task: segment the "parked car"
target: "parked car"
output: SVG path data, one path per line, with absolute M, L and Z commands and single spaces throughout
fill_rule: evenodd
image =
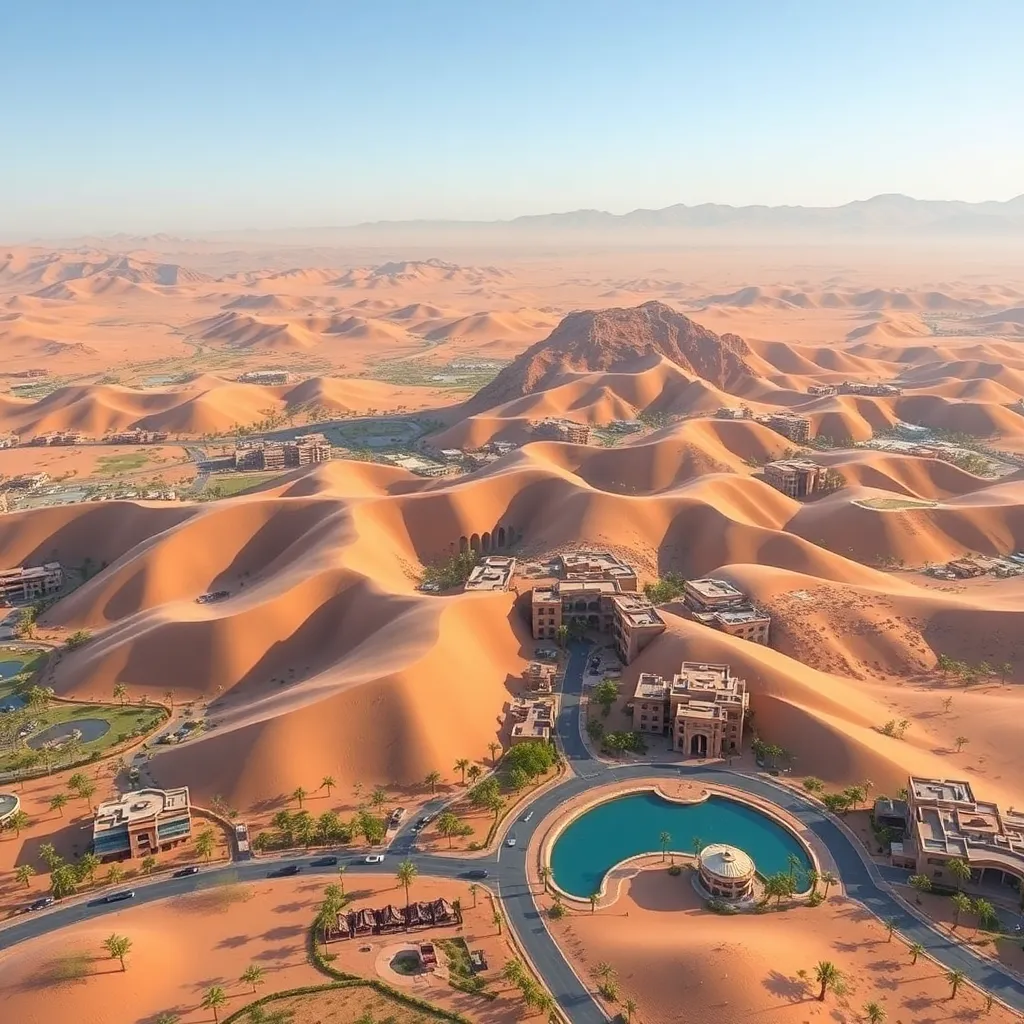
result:
M 184 877 L 196 874 L 199 872 L 200 868 L 196 865 L 192 865 L 174 872 L 172 877 Z
M 505 845 L 508 847 L 515 847 L 517 843 L 516 837 L 513 835 L 511 835 L 506 838 Z
M 106 895 L 102 898 L 102 902 L 108 904 L 122 901 L 132 899 L 135 897 L 135 890 L 126 890 Z
M 379 864 L 383 863 L 385 858 L 383 854 L 369 854 L 364 859 L 364 863 L 369 864 Z
M 336 866 L 338 863 L 338 856 L 325 856 L 316 859 L 311 862 L 311 867 L 323 867 Z
M 299 873 L 301 869 L 298 865 L 293 864 L 284 866 L 268 873 L 268 877 L 284 877 L 293 876 Z
M 54 904 L 55 900 L 53 896 L 44 896 L 34 901 L 22 909 L 22 913 L 26 913 L 38 911 Z
M 466 872 L 466 877 L 470 879 L 484 879 L 488 877 L 488 872 L 484 869 L 474 869 Z

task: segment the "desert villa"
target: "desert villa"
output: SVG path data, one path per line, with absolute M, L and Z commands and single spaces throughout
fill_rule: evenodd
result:
M 732 677 L 729 666 L 684 662 L 679 672 L 669 679 L 653 673 L 640 673 L 632 702 L 633 730 L 642 733 L 671 734 L 673 748 L 688 756 L 717 758 L 741 748 L 744 720 L 749 701 L 745 681 Z
M 996 803 L 977 801 L 970 781 L 935 779 L 910 776 L 905 807 L 892 802 L 894 816 L 904 819 L 904 840 L 891 844 L 891 857 L 894 865 L 906 867 L 948 886 L 956 881 L 948 867 L 950 860 L 957 859 L 968 863 L 974 883 L 1004 885 L 1020 890 L 1024 877 L 1024 814 L 1000 808 Z
M 607 552 L 586 552 L 562 555 L 556 560 L 558 579 L 550 585 L 534 588 L 531 599 L 532 632 L 535 639 L 555 638 L 562 625 L 583 630 L 598 630 L 612 634 L 619 657 L 627 664 L 656 636 L 665 630 L 665 625 L 650 601 L 637 592 L 637 575 L 629 565 Z
M 93 850 L 102 861 L 141 857 L 168 849 L 190 837 L 192 832 L 189 792 L 187 786 L 175 789 L 163 790 L 149 788 L 123 794 L 119 798 L 101 803 L 97 810 L 93 828 Z

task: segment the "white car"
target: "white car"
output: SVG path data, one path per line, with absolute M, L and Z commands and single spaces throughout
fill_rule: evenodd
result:
M 369 854 L 364 859 L 364 864 L 379 864 L 383 863 L 385 858 L 383 854 Z
M 515 847 L 517 841 L 515 836 L 509 836 L 506 838 L 505 845 L 508 847 Z

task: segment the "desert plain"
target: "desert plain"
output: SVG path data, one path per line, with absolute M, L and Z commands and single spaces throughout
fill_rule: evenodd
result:
M 8 511 L 0 517 L 0 568 L 60 561 L 75 580 L 18 638 L 17 608 L 8 617 L 11 640 L 49 652 L 40 680 L 60 700 L 165 703 L 172 722 L 202 722 L 187 743 L 145 745 L 144 782 L 188 791 L 229 839 L 231 819 L 262 831 L 306 789 L 311 812 L 356 815 L 376 788 L 411 816 L 436 795 L 460 797 L 466 762 L 487 769 L 510 741 L 505 712 L 533 655 L 527 577 L 498 592 L 422 591 L 423 572 L 504 529 L 522 566 L 568 551 L 609 550 L 635 567 L 642 581 L 722 577 L 771 614 L 771 643 L 760 645 L 694 623 L 677 600 L 658 607 L 666 629 L 623 671 L 612 721 L 629 728 L 625 706 L 641 672 L 675 673 L 683 661 L 726 664 L 748 685 L 758 733 L 789 753 L 789 784 L 811 776 L 836 790 L 870 781 L 873 794 L 896 794 L 910 775 L 969 780 L 984 799 L 1019 806 L 1024 775 L 1024 578 L 943 579 L 923 571 L 966 556 L 1005 557 L 1024 547 L 1024 270 L 1012 254 L 967 258 L 950 248 L 724 246 L 617 251 L 457 245 L 341 248 L 156 238 L 0 249 L 0 430 L 20 443 L 0 451 Z M 613 965 L 635 1021 L 860 1020 L 865 1000 L 883 1002 L 893 1022 L 983 1018 L 984 994 L 972 988 L 950 1003 L 944 973 L 932 960 L 914 964 L 874 917 L 839 891 L 821 907 L 729 917 L 706 913 L 690 889 L 652 868 L 637 875 L 613 907 L 574 911 L 550 930 L 583 979 L 598 961 Z M 252 958 L 269 966 L 259 994 L 326 981 L 307 960 L 304 935 L 315 911 L 313 882 L 260 881 L 223 919 L 195 897 L 148 903 L 7 948 L 0 922 L 0 999 L 18 1021 L 155 1022 L 164 1011 L 186 1024 L 214 1018 L 199 1002 L 211 985 L 234 984 Z M 80 855 L 91 817 L 83 803 L 47 810 L 69 771 L 10 781 L 32 823 L 0 840 L 0 901 L 16 922 L 21 902 L 48 890 L 40 843 Z M 334 450 L 330 461 L 277 473 L 237 474 L 226 467 L 237 441 L 323 431 Z M 428 986 L 423 997 L 478 1022 L 525 1019 L 537 1012 L 497 980 L 494 1001 Z M 764 464 L 797 454 L 833 472 L 830 493 L 797 500 L 764 481 Z M 133 937 L 126 970 L 56 972 L 70 949 L 95 953 L 112 927 Z M 417 474 L 409 455 L 490 448 L 499 457 L 440 477 Z M 857 980 L 848 999 L 820 1004 L 804 974 L 826 959 Z M 538 421 L 564 418 L 591 428 L 587 444 L 538 438 Z M 807 419 L 811 443 L 794 442 L 765 422 L 779 411 Z M 899 437 L 904 429 L 960 448 L 953 459 L 922 453 Z M 124 764 L 107 771 L 104 757 L 90 767 L 110 795 L 131 785 Z M 11 480 L 41 471 L 55 484 L 27 499 Z M 161 434 L 157 444 L 125 445 L 103 440 L 133 429 Z M 461 883 L 423 879 L 431 893 L 470 900 Z M 847 382 L 894 384 L 893 394 L 842 393 Z M 34 436 L 77 431 L 79 444 L 32 446 Z M 517 954 L 504 935 L 486 940 L 497 963 Z M 477 817 L 473 845 L 492 843 L 486 816 Z M 284 384 L 243 379 L 258 372 L 287 375 Z M 1020 1019 L 997 1002 L 988 1020 Z M 141 748 L 129 744 L 110 753 L 131 760 Z M 475 918 L 464 926 L 471 939 L 487 931 Z M 15 871 L 30 860 L 36 873 L 22 883 Z M 232 855 L 219 837 L 215 861 Z

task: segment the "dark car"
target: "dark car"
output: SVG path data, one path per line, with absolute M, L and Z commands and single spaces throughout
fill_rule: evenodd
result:
M 466 872 L 465 877 L 471 879 L 484 879 L 488 877 L 488 873 L 487 870 L 481 869 L 474 869 Z
M 199 873 L 200 868 L 194 865 L 186 867 L 174 872 L 172 877 L 178 878 L 193 875 Z
M 40 910 L 54 904 L 55 900 L 53 896 L 44 896 L 32 902 L 23 909 L 23 914 Z
M 298 874 L 301 870 L 298 865 L 287 865 L 267 873 L 269 877 L 283 877 L 292 876 Z
M 311 867 L 325 867 L 336 866 L 338 863 L 338 857 L 334 856 L 324 856 L 311 861 Z
M 102 902 L 107 904 L 132 899 L 135 897 L 135 890 L 126 890 L 106 895 L 102 898 Z

